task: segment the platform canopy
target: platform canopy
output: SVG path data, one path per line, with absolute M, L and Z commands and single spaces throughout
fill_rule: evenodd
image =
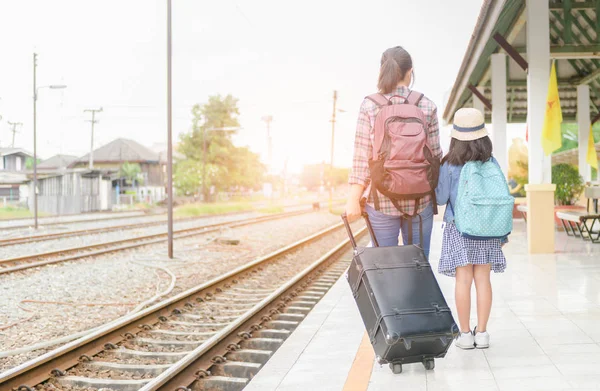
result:
M 486 122 L 491 123 L 491 137 L 495 157 L 503 171 L 508 172 L 507 123 L 527 123 L 528 142 L 528 182 L 526 186 L 528 213 L 528 239 L 529 253 L 554 253 L 554 192 L 556 188 L 552 178 L 552 162 L 576 160 L 579 172 L 585 181 L 591 181 L 591 159 L 587 159 L 591 125 L 600 118 L 600 0 L 485 0 L 454 85 L 448 98 L 443 117 L 445 123 L 451 123 L 455 111 L 464 107 L 474 107 L 486 113 Z M 576 151 L 552 154 L 560 149 L 555 141 L 558 136 L 552 122 L 544 126 L 548 108 L 553 109 L 556 102 L 549 90 L 552 61 L 555 65 L 563 121 L 576 123 L 578 147 Z
M 511 56 L 513 49 L 527 61 L 527 29 L 526 0 L 507 0 L 503 1 L 485 0 L 477 23 L 455 83 L 450 94 L 443 116 L 446 123 L 451 122 L 453 114 L 458 108 L 475 106 L 473 87 L 478 87 L 488 101 L 492 102 L 491 91 L 491 56 L 495 53 L 507 53 L 507 78 L 506 87 L 507 121 L 511 123 L 525 123 L 527 118 L 527 72 Z M 549 0 L 549 11 L 550 56 L 556 63 L 563 120 L 567 122 L 575 122 L 577 113 L 577 85 L 589 84 L 591 117 L 593 118 L 600 113 L 600 19 L 600 0 L 589 0 L 581 1 L 567 0 L 557 1 Z M 488 104 L 485 109 L 487 118 L 491 122 L 491 111 Z M 498 38 L 508 43 L 508 50 L 500 45 Z

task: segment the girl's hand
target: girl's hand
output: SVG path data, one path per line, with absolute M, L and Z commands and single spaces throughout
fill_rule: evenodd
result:
M 345 211 L 347 218 L 349 222 L 352 222 L 360 218 L 362 213 L 359 201 L 357 200 L 349 199 L 346 204 Z

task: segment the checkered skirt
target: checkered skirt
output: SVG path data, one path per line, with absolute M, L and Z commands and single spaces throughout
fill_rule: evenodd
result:
M 505 272 L 506 264 L 506 260 L 501 249 L 501 239 L 477 240 L 469 239 L 462 236 L 453 222 L 445 224 L 444 233 L 443 231 L 442 253 L 438 269 L 439 273 L 453 277 L 456 275 L 456 268 L 472 264 L 476 265 L 491 264 L 491 270 L 497 273 Z

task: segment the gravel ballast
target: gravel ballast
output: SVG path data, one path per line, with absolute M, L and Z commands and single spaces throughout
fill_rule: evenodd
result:
M 287 255 L 279 261 L 265 264 L 258 273 L 239 279 L 239 288 L 260 290 L 267 292 L 271 292 L 278 288 L 280 284 L 288 280 L 323 255 L 324 251 L 330 249 L 346 237 L 344 230 L 339 230 L 334 233 L 318 240 L 312 245 L 303 247 Z M 99 368 L 92 365 L 85 364 L 74 367 L 66 372 L 67 376 L 81 376 L 96 379 L 119 379 L 123 380 L 144 379 L 151 379 L 157 375 L 139 370 L 129 370 L 125 371 L 117 369 Z M 183 315 L 170 315 L 169 320 L 177 319 L 187 313 L 199 315 L 203 314 L 209 318 L 217 315 L 230 305 L 227 298 L 218 293 L 213 296 L 213 301 L 197 303 L 191 307 L 183 309 Z M 110 350 L 102 353 L 93 359 L 97 361 L 109 362 L 124 364 L 145 365 L 168 364 L 172 361 L 153 358 L 120 358 L 117 350 Z M 141 351 L 168 352 L 184 352 L 190 350 L 202 342 L 199 341 L 187 348 L 151 347 L 140 346 L 132 340 L 124 342 L 121 348 L 131 349 Z M 39 390 L 48 391 L 58 389 L 67 391 L 99 391 L 95 387 L 75 387 L 61 384 L 54 378 Z M 162 340 L 150 332 L 142 332 L 137 336 L 158 340 Z M 194 341 L 190 338 L 179 338 L 164 336 L 171 340 L 181 340 Z M 158 329 L 167 329 L 168 322 L 157 325 Z M 344 255 L 346 259 L 351 255 L 348 250 Z
M 166 227 L 167 217 L 164 213 L 152 215 L 119 219 L 101 220 L 84 220 L 76 223 L 53 225 L 41 225 L 37 231 L 32 227 L 8 230 L 0 228 L 0 235 L 3 239 L 27 237 L 49 234 L 68 233 L 74 231 L 78 231 L 105 228 L 113 228 L 126 225 L 140 224 L 163 223 L 156 226 Z M 199 217 L 194 219 L 186 218 L 175 218 L 175 223 L 182 222 L 185 220 L 192 220 L 197 222 L 197 224 L 212 224 L 224 221 L 231 221 L 235 219 L 241 219 L 255 217 L 261 214 L 257 212 L 248 212 L 238 214 L 207 216 Z
M 129 212 L 113 212 L 93 213 L 89 213 L 74 215 L 38 217 L 38 225 L 61 223 L 66 223 L 88 221 L 93 221 L 103 219 L 118 217 L 122 217 L 124 218 L 136 216 L 142 216 L 146 213 L 142 211 L 131 211 Z M 26 218 L 24 219 L 5 219 L 7 220 L 0 219 L 0 229 L 8 228 L 18 226 L 34 225 L 34 218 Z
M 137 227 L 129 229 L 117 230 L 110 230 L 106 232 L 80 235 L 48 240 L 32 243 L 28 243 L 0 246 L 0 259 L 6 259 L 26 255 L 31 255 L 58 250 L 84 246 L 101 243 L 133 238 L 162 233 L 166 233 L 166 220 L 164 224 Z M 214 224 L 235 221 L 259 216 L 259 214 L 252 214 L 221 216 L 210 218 L 195 219 L 181 222 L 174 222 L 174 230 L 198 227 Z
M 220 235 L 240 239 L 240 245 L 217 244 L 214 240 L 218 235 L 214 234 L 202 235 L 175 241 L 175 260 L 169 260 L 166 256 L 166 244 L 154 245 L 82 260 L 44 267 L 34 271 L 26 271 L 0 276 L 0 296 L 11 299 L 7 306 L 0 307 L 0 326 L 22 321 L 14 326 L 0 331 L 0 347 L 5 351 L 64 336 L 98 326 L 125 314 L 143 301 L 168 288 L 173 274 L 177 279 L 172 295 L 199 284 L 258 257 L 271 252 L 340 221 L 338 216 L 322 212 L 297 216 L 233 229 Z M 50 349 L 40 349 L 35 351 L 11 357 L 0 358 L 0 372 L 44 353 Z M 62 303 L 57 304 L 26 302 L 22 300 L 35 300 Z M 63 303 L 78 303 L 71 306 Z

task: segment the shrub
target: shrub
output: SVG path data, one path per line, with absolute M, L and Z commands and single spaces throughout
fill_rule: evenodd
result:
M 555 200 L 558 205 L 573 205 L 576 201 L 584 189 L 584 185 L 582 177 L 580 176 L 577 168 L 568 164 L 559 164 L 552 167 L 552 182 L 556 185 Z

